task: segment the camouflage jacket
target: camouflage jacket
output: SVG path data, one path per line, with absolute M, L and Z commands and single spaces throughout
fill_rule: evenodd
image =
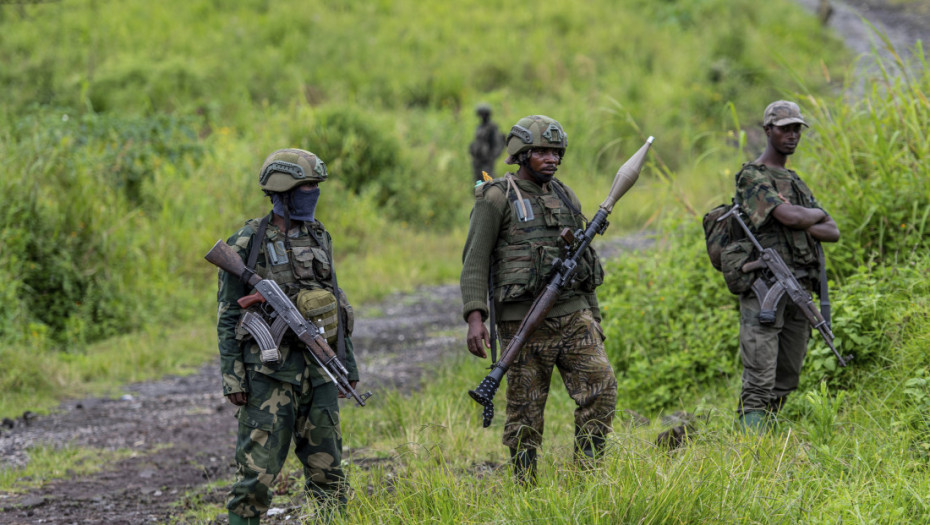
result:
M 784 202 L 778 195 L 783 196 L 790 204 L 813 208 L 823 209 L 814 197 L 811 191 L 795 172 L 789 169 L 780 169 L 759 164 L 745 163 L 736 178 L 736 200 L 749 218 L 749 225 L 762 246 L 775 248 L 798 278 L 819 279 L 819 262 L 817 252 L 817 242 L 806 231 L 788 228 L 773 217 L 772 212 L 776 207 Z
M 255 291 L 249 288 L 237 277 L 220 270 L 218 274 L 218 313 L 217 330 L 224 395 L 237 392 L 248 392 L 248 376 L 250 372 L 264 374 L 277 380 L 297 385 L 308 379 L 313 387 L 331 381 L 290 333 L 284 336 L 280 348 L 282 359 L 276 366 L 268 366 L 261 362 L 258 346 L 247 332 L 238 325 L 242 310 L 237 303 L 238 299 Z M 332 279 L 331 238 L 319 221 L 309 224 L 303 223 L 297 228 L 292 228 L 290 237 L 291 251 L 285 254 L 283 232 L 270 222 L 267 227 L 264 241 L 257 258 L 255 271 L 260 277 L 274 279 L 292 300 L 300 289 L 324 288 L 334 293 Z M 346 366 L 351 382 L 359 379 L 350 336 L 354 322 L 352 310 L 342 290 L 338 290 L 341 305 L 340 322 L 344 323 L 346 332 Z M 246 263 L 261 219 L 251 219 L 226 241 Z M 316 237 L 322 241 L 322 246 L 315 241 Z M 270 249 L 275 250 L 276 254 L 269 254 Z

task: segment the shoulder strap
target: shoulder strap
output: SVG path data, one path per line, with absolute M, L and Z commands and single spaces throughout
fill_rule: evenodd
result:
M 552 179 L 550 183 L 554 191 L 559 198 L 571 211 L 573 215 L 579 215 L 581 212 L 580 208 L 574 205 L 568 197 L 564 190 L 561 186 L 562 183 L 556 179 Z
M 269 213 L 260 221 L 258 229 L 253 239 L 251 248 L 246 266 L 248 270 L 254 272 L 255 267 L 258 255 L 266 233 L 266 229 L 270 221 L 272 213 Z

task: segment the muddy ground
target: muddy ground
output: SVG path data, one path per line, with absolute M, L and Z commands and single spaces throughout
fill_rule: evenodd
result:
M 218 363 L 212 362 L 190 375 L 127 386 L 124 396 L 114 399 L 91 398 L 64 402 L 54 414 L 36 417 L 27 411 L 19 419 L 5 420 L 0 428 L 0 468 L 24 464 L 29 447 L 72 445 L 110 450 L 132 451 L 130 455 L 104 467 L 100 473 L 53 482 L 26 493 L 0 493 L 0 524 L 73 524 L 94 523 L 121 524 L 170 523 L 191 500 L 187 494 L 195 493 L 200 502 L 223 501 L 223 485 L 233 479 L 234 409 L 219 393 Z M 463 351 L 464 325 L 460 317 L 460 300 L 457 285 L 425 288 L 413 293 L 395 296 L 381 303 L 359 307 L 355 340 L 364 383 L 360 387 L 371 390 L 377 395 L 387 389 L 415 390 L 424 373 L 445 356 Z M 834 12 L 827 23 L 845 38 L 850 48 L 865 53 L 876 40 L 858 18 L 860 12 L 888 34 L 900 50 L 909 48 L 918 39 L 930 39 L 930 6 L 914 4 L 907 7 L 896 6 L 887 0 L 849 0 L 846 4 L 833 1 Z M 275 503 L 285 511 L 266 519 L 265 523 L 293 523 L 302 510 L 280 496 Z M 636 237 L 604 244 L 601 250 L 607 256 L 621 249 L 642 246 L 646 239 Z M 798 0 L 814 10 L 819 0 Z M 216 523 L 226 523 L 223 515 Z

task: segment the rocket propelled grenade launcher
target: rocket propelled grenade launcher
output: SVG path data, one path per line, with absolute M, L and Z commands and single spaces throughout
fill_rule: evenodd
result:
M 339 393 L 346 397 L 352 397 L 361 407 L 372 393 L 359 394 L 352 386 L 348 378 L 348 372 L 314 324 L 306 320 L 276 282 L 270 279 L 263 279 L 246 266 L 236 252 L 222 240 L 218 240 L 210 251 L 205 255 L 205 259 L 225 271 L 240 278 L 244 283 L 255 288 L 257 293 L 241 298 L 238 302 L 241 307 L 245 308 L 256 302 L 266 302 L 271 310 L 270 314 L 276 318 L 273 326 L 269 327 L 267 323 L 261 316 L 246 312 L 243 317 L 243 325 L 253 336 L 260 347 L 263 362 L 274 362 L 278 360 L 278 345 L 282 330 L 290 329 L 305 346 L 318 365 L 335 384 Z
M 579 260 L 596 235 L 603 234 L 608 225 L 607 218 L 616 203 L 633 185 L 637 181 L 649 149 L 655 138 L 650 136 L 642 147 L 619 168 L 607 197 L 601 204 L 595 215 L 584 230 L 580 229 L 573 233 L 567 229 L 562 232 L 562 237 L 569 244 L 571 249 L 566 259 L 553 261 L 554 273 L 543 292 L 537 297 L 498 362 L 492 367 L 491 371 L 475 389 L 469 391 L 469 395 L 478 403 L 483 406 L 483 427 L 489 427 L 494 414 L 493 399 L 504 375 L 528 339 L 542 323 L 556 302 L 563 287 L 571 285 Z

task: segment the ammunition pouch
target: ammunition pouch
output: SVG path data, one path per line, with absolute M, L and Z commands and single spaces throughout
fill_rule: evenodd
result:
M 336 298 L 330 291 L 323 289 L 300 290 L 294 300 L 294 304 L 304 317 L 319 328 L 324 339 L 332 346 L 336 341 L 338 322 L 338 316 L 336 310 Z
M 544 244 L 519 244 L 506 247 L 499 252 L 502 257 L 494 276 L 497 300 L 501 302 L 531 301 L 542 292 L 552 275 L 554 268 L 553 261 L 566 255 L 561 247 Z M 568 297 L 577 293 L 591 293 L 603 283 L 605 274 L 603 267 L 595 250 L 589 247 L 578 261 L 578 266 L 574 276 L 576 286 L 563 289 L 562 297 Z

